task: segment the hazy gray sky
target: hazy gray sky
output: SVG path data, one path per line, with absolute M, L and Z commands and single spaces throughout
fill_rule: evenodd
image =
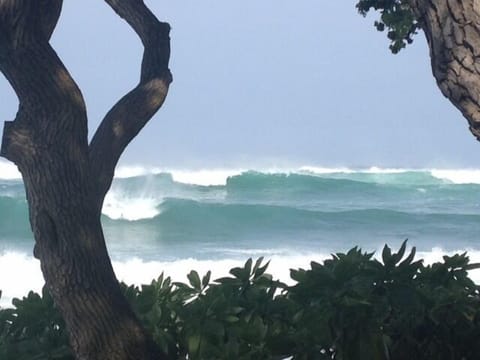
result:
M 216 167 L 294 165 L 416 167 L 479 167 L 480 146 L 469 133 L 466 121 L 440 93 L 434 82 L 429 65 L 428 49 L 422 33 L 417 36 L 414 45 L 394 57 L 389 51 L 386 35 L 373 30 L 373 18 L 365 19 L 357 14 L 354 1 L 282 0 L 250 0 L 236 1 L 214 0 L 152 0 L 147 2 L 159 18 L 171 22 L 172 52 L 171 64 L 174 80 L 165 105 L 125 153 L 122 164 L 140 163 L 166 167 Z M 63 13 L 52 42 L 84 93 L 90 118 L 89 128 L 92 133 L 107 110 L 138 81 L 142 48 L 134 33 L 102 0 L 65 0 Z M 5 79 L 0 78 L 0 120 L 13 119 L 17 108 L 16 97 Z

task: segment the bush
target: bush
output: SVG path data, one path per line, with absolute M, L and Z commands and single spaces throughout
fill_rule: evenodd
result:
M 266 271 L 268 266 L 261 257 L 254 263 L 250 258 L 244 266 L 230 270 L 231 276 L 211 281 L 210 272 L 201 278 L 194 270 L 188 274 L 188 284 L 173 283 L 162 275 L 150 284 L 139 287 L 122 284 L 123 290 L 134 309 L 163 351 L 175 359 L 328 359 L 347 360 L 476 359 L 480 350 L 480 302 L 479 289 L 468 276 L 467 271 L 478 268 L 479 264 L 470 264 L 466 253 L 443 258 L 443 262 L 425 266 L 421 260 L 414 261 L 415 248 L 405 257 L 406 245 L 405 241 L 396 254 L 386 245 L 380 261 L 373 258 L 373 253 L 365 253 L 356 247 L 345 253 L 337 253 L 321 264 L 313 261 L 309 270 L 291 270 L 291 276 L 296 285 L 290 286 L 275 280 Z M 54 307 L 51 298 L 44 289 L 42 296 L 31 292 L 21 300 L 13 299 L 13 309 L 0 310 L 0 359 L 72 359 L 63 322 Z

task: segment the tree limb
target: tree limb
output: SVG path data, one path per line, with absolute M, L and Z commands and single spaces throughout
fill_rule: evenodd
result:
M 48 148 L 55 146 L 58 151 L 71 154 L 73 159 L 80 153 L 87 155 L 87 123 L 85 106 L 81 92 L 78 87 L 49 43 L 50 38 L 59 18 L 63 2 L 62 0 L 0 0 L 0 70 L 11 84 L 19 99 L 19 110 L 15 120 L 5 125 L 1 151 L 1 155 L 17 163 L 31 160 L 33 154 L 41 152 Z M 72 130 L 64 133 L 65 129 Z
M 40 26 L 45 37 L 46 37 L 49 41 L 51 37 L 56 26 L 62 10 L 63 0 L 39 0 L 37 4 L 38 8 L 38 13 L 42 15 L 36 15 L 36 18 L 41 20 Z
M 92 178 L 96 180 L 95 189 L 100 209 L 104 197 L 110 186 L 113 178 L 115 166 L 124 150 L 162 105 L 167 95 L 172 78 L 168 65 L 170 54 L 169 24 L 160 22 L 141 0 L 105 0 L 119 16 L 126 20 L 140 38 L 144 46 L 144 51 L 139 84 L 119 101 L 106 115 L 96 132 L 90 144 L 90 159 Z
M 13 48 L 18 48 L 39 39 L 49 41 L 58 21 L 64 0 L 38 0 L 34 1 L 28 0 L 0 0 L 0 30 L 3 34 L 0 35 L 0 41 L 8 38 L 11 41 L 9 45 Z

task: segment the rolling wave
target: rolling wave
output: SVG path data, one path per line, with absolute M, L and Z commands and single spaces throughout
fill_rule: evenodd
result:
M 337 169 L 333 173 L 311 168 L 295 172 L 268 172 L 248 171 L 228 176 L 223 185 L 201 185 L 177 181 L 172 173 L 160 173 L 115 179 L 104 203 L 103 222 L 110 248 L 125 255 L 141 250 L 147 257 L 157 252 L 159 244 L 168 245 L 168 249 L 161 249 L 166 254 L 173 254 L 197 242 L 212 253 L 228 238 L 242 249 L 249 247 L 248 241 L 259 241 L 270 247 L 289 243 L 294 239 L 301 246 L 309 247 L 308 243 L 331 241 L 340 243 L 352 240 L 362 244 L 366 241 L 378 242 L 402 238 L 420 239 L 441 245 L 458 237 L 463 244 L 475 244 L 480 225 L 480 185 L 455 183 L 429 171 L 381 170 L 350 171 Z M 0 180 L 0 250 L 17 249 L 19 243 L 32 244 L 26 200 L 21 180 Z M 214 244 L 209 248 L 205 243 Z
M 169 205 L 165 203 L 165 199 L 191 200 L 200 203 L 217 203 L 231 206 L 252 205 L 275 206 L 304 210 L 332 212 L 337 211 L 372 209 L 379 209 L 419 213 L 477 214 L 480 207 L 480 185 L 460 182 L 461 173 L 455 173 L 455 182 L 450 181 L 433 172 L 423 171 L 386 171 L 342 172 L 314 174 L 311 168 L 300 173 L 270 173 L 250 171 L 227 177 L 224 185 L 198 185 L 177 181 L 172 173 L 149 174 L 140 176 L 115 179 L 104 203 L 103 214 L 111 219 L 135 221 L 157 217 Z M 23 186 L 19 180 L 0 180 L 0 213 L 4 214 L 12 204 L 12 199 L 21 199 L 20 203 L 15 203 L 14 209 L 25 205 Z M 193 206 L 201 206 L 195 203 L 189 203 Z
M 187 250 L 199 256 L 217 254 L 224 256 L 225 243 L 235 244 L 237 250 L 251 247 L 252 243 L 258 244 L 259 249 L 281 247 L 302 249 L 320 245 L 327 246 L 333 250 L 335 245 L 348 243 L 373 244 L 408 238 L 417 241 L 439 245 L 447 243 L 454 244 L 456 240 L 465 245 L 474 246 L 477 240 L 480 221 L 480 214 L 426 213 L 405 212 L 386 209 L 364 209 L 337 211 L 308 210 L 285 206 L 256 204 L 235 204 L 202 202 L 191 200 L 166 198 L 159 207 L 159 214 L 152 218 L 135 221 L 104 219 L 104 226 L 107 238 L 116 240 L 109 245 L 125 255 L 140 250 L 148 257 L 161 249 L 163 256 L 174 256 L 178 253 L 184 253 L 186 248 L 198 244 L 194 250 Z M 141 241 L 132 240 L 141 237 Z

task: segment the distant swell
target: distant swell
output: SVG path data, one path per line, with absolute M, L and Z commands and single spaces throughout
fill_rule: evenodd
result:
M 259 213 L 272 210 L 272 218 L 283 212 L 285 217 L 292 215 L 292 222 L 296 223 L 295 215 L 305 215 L 307 220 L 312 217 L 311 211 L 330 213 L 352 210 L 376 209 L 410 213 L 467 215 L 478 213 L 479 204 L 474 201 L 480 192 L 480 185 L 465 183 L 469 175 L 473 181 L 477 172 L 464 170 L 452 171 L 407 171 L 393 170 L 361 171 L 325 172 L 317 173 L 311 168 L 305 168 L 296 173 L 270 173 L 251 171 L 241 173 L 216 171 L 191 173 L 183 172 L 181 176 L 177 175 L 183 182 L 175 181 L 175 174 L 167 173 L 152 174 L 116 179 L 104 202 L 103 212 L 109 219 L 136 221 L 161 217 L 163 211 L 176 212 L 175 207 L 187 212 L 203 207 L 214 215 L 215 211 L 212 204 L 227 211 L 241 221 L 245 216 L 241 212 L 249 206 L 248 211 Z M 26 209 L 25 197 L 20 180 L 0 180 L 0 214 L 5 214 L 2 221 L 11 228 L 18 224 L 24 225 Z M 221 176 L 226 176 L 223 185 L 201 185 L 188 183 L 188 176 L 196 175 L 207 184 L 210 175 L 218 179 L 209 179 L 216 183 L 222 183 Z M 379 217 L 385 217 L 379 213 Z
M 459 182 L 475 176 L 476 172 L 456 171 L 439 173 L 396 169 L 370 169 L 359 171 L 344 169 L 301 168 L 297 172 L 219 171 L 147 174 L 115 179 L 104 203 L 103 222 L 108 245 L 112 252 L 122 257 L 142 253 L 142 259 L 156 259 L 160 255 L 169 258 L 180 252 L 206 258 L 216 255 L 226 242 L 234 243 L 238 250 L 250 249 L 252 243 L 259 244 L 259 248 L 289 247 L 293 241 L 299 248 L 350 243 L 375 244 L 386 241 L 409 238 L 429 246 L 460 243 L 464 246 L 476 246 L 480 229 L 480 184 Z M 0 251 L 31 248 L 32 237 L 28 220 L 28 210 L 22 183 L 18 180 L 0 180 Z

